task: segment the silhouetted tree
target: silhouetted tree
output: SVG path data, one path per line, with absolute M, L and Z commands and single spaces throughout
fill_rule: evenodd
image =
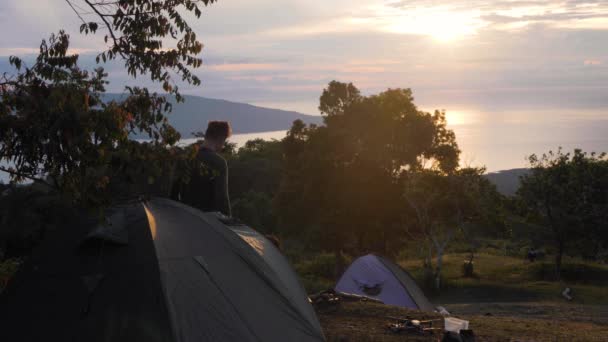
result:
M 445 114 L 441 112 L 429 113 L 419 111 L 413 102 L 412 92 L 408 89 L 390 89 L 377 95 L 362 96 L 352 84 L 345 84 L 333 81 L 323 93 L 320 105 L 325 124 L 320 126 L 307 126 L 297 120 L 283 141 L 285 154 L 285 172 L 276 202 L 281 226 L 291 228 L 293 233 L 314 233 L 323 249 L 333 251 L 338 257 L 342 250 L 348 247 L 354 251 L 375 250 L 389 253 L 389 244 L 398 240 L 401 190 L 398 184 L 400 172 L 422 169 L 426 166 L 444 172 L 456 169 L 459 152 L 453 132 L 446 127 Z
M 433 274 L 435 290 L 439 290 L 441 286 L 441 276 L 443 257 L 448 246 L 458 234 L 468 235 L 479 232 L 476 226 L 480 225 L 495 224 L 500 214 L 497 210 L 500 205 L 500 197 L 494 185 L 483 176 L 485 169 L 481 168 L 462 168 L 446 174 L 435 170 L 422 170 L 415 172 L 408 172 L 403 174 L 404 191 L 403 195 L 407 208 L 405 212 L 409 219 L 405 219 L 408 235 L 426 244 L 429 252 L 426 258 L 425 263 L 427 274 Z M 432 250 L 435 252 L 436 260 L 435 269 L 430 271 Z
M 254 228 L 267 233 L 276 233 L 276 219 L 273 208 L 272 201 L 279 188 L 283 167 L 283 151 L 281 142 L 274 140 L 268 141 L 260 139 L 255 139 L 247 142 L 236 152 L 228 157 L 230 184 L 230 196 L 233 201 L 233 215 Z
M 555 261 L 557 280 L 561 275 L 561 268 L 563 255 L 570 247 L 576 244 L 583 246 L 578 253 L 587 250 L 597 253 L 608 245 L 608 161 L 605 154 L 586 153 L 578 149 L 572 153 L 563 153 L 560 148 L 557 152 L 550 152 L 539 157 L 535 155 L 530 156 L 529 160 L 532 167 L 530 173 L 521 177 L 521 186 L 517 193 L 530 222 L 548 227 L 552 233 L 556 250 Z
M 69 53 L 69 36 L 61 31 L 41 43 L 40 53 L 33 65 L 28 67 L 21 59 L 13 56 L 9 60 L 16 70 L 15 74 L 3 74 L 0 80 L 0 160 L 8 164 L 1 170 L 9 173 L 12 181 L 19 182 L 28 179 L 45 183 L 70 196 L 75 202 L 95 207 L 106 204 L 111 200 L 111 189 L 121 189 L 124 182 L 137 182 L 142 179 L 151 184 L 156 182 L 167 168 L 169 159 L 183 159 L 192 156 L 191 151 L 165 148 L 175 143 L 181 136 L 168 124 L 165 114 L 171 109 L 165 97 L 150 93 L 146 88 L 126 87 L 127 96 L 124 101 L 103 103 L 102 98 L 107 83 L 106 74 L 101 67 L 91 72 L 78 68 L 78 55 Z M 170 77 L 172 72 L 184 81 L 196 85 L 201 82 L 192 74 L 191 69 L 200 66 L 202 62 L 196 55 L 201 51 L 202 45 L 182 15 L 189 12 L 199 17 L 201 13 L 197 3 L 208 4 L 214 0 L 193 1 L 187 0 L 163 1 L 142 0 L 94 1 L 83 0 L 81 6 L 74 0 L 65 0 L 83 21 L 81 31 L 88 35 L 103 29 L 107 33 L 103 38 L 109 49 L 99 54 L 98 63 L 114 59 L 123 59 L 128 73 L 133 76 L 149 74 L 152 81 L 161 82 L 165 90 L 181 100 L 177 87 Z M 152 141 L 146 143 L 139 143 L 129 140 L 129 133 L 146 132 Z M 173 42 L 175 46 L 164 46 Z

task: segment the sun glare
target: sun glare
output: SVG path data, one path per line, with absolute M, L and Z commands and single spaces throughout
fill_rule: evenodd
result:
M 471 13 L 461 13 L 445 11 L 444 12 L 434 11 L 423 11 L 413 14 L 390 16 L 386 17 L 388 22 L 386 27 L 388 31 L 398 33 L 424 35 L 429 36 L 440 42 L 449 42 L 467 37 L 476 33 L 481 24 L 477 16 Z

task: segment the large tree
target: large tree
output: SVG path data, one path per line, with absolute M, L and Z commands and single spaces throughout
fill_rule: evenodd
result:
M 324 126 L 306 125 L 299 121 L 295 122 L 284 141 L 285 155 L 285 172 L 276 203 L 281 226 L 292 229 L 294 233 L 302 233 L 312 235 L 322 247 L 339 255 L 346 247 L 354 252 L 373 250 L 381 252 L 391 252 L 391 243 L 398 241 L 400 202 L 399 174 L 405 170 L 418 170 L 426 167 L 445 172 L 456 169 L 459 152 L 453 132 L 446 127 L 445 112 L 428 113 L 421 111 L 414 105 L 411 91 L 407 89 L 391 89 L 376 95 L 362 96 L 355 86 L 333 81 L 323 92 L 319 107 L 324 117 Z
M 565 153 L 560 149 L 556 152 L 550 152 L 541 156 L 531 155 L 529 160 L 532 167 L 530 173 L 521 177 L 521 186 L 517 193 L 529 220 L 533 223 L 549 228 L 553 236 L 555 251 L 556 278 L 560 278 L 563 255 L 572 247 L 577 246 L 577 254 L 592 254 L 598 255 L 601 250 L 608 247 L 608 160 L 605 154 L 586 153 L 578 149 L 571 153 Z

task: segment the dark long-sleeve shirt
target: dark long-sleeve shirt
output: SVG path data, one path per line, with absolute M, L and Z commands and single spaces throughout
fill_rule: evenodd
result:
M 186 204 L 204 211 L 215 211 L 223 213 L 224 215 L 231 216 L 231 209 L 228 191 L 228 169 L 226 160 L 217 153 L 207 148 L 201 147 L 196 159 L 204 165 L 202 172 L 196 171 L 191 172 L 189 184 L 176 184 L 173 191 L 172 198 L 177 199 Z

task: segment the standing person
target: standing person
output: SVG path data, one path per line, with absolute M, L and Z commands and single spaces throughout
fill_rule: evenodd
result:
M 194 170 L 190 176 L 190 182 L 187 184 L 179 184 L 173 187 L 172 198 L 180 201 L 191 206 L 207 212 L 220 212 L 227 216 L 231 216 L 231 209 L 228 191 L 228 169 L 226 160 L 219 153 L 223 148 L 228 137 L 231 137 L 231 128 L 229 123 L 225 121 L 212 121 L 208 124 L 204 140 L 201 145 L 196 157 L 197 161 L 203 164 L 203 170 Z

